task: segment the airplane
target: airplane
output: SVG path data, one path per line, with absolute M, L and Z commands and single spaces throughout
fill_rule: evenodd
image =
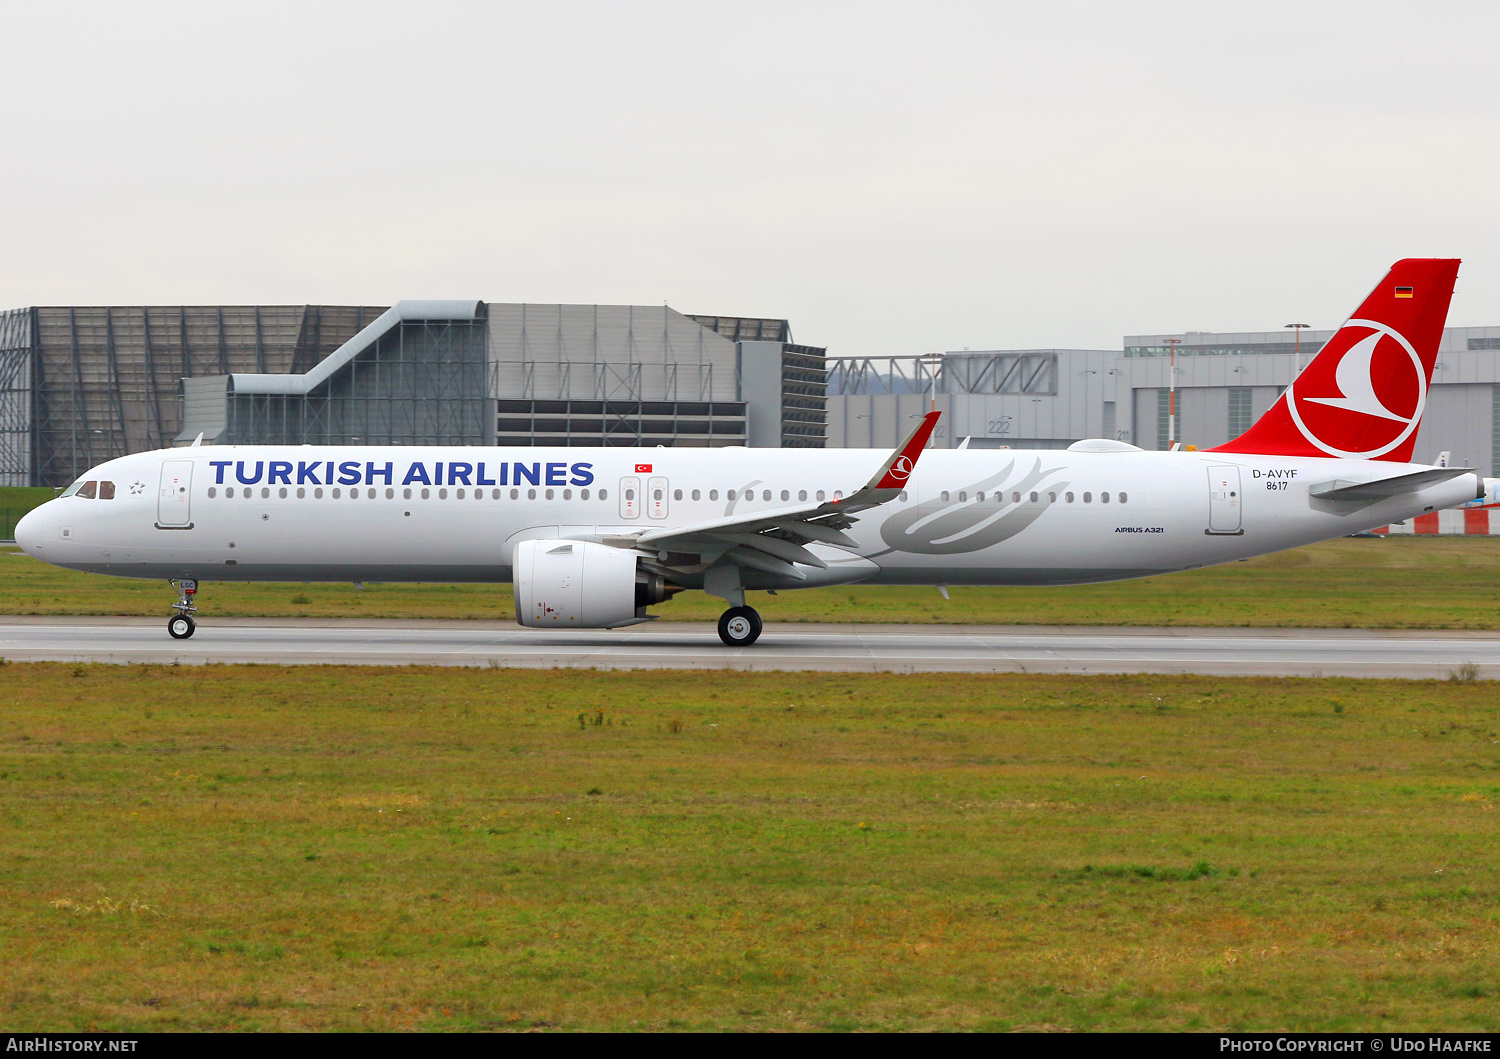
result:
M 167 581 L 179 592 L 167 630 L 174 639 L 193 636 L 199 586 L 207 581 L 512 582 L 517 622 L 531 629 L 614 629 L 653 619 L 650 608 L 698 588 L 727 602 L 717 628 L 725 645 L 748 648 L 763 628 L 745 593 L 855 584 L 1056 586 L 1135 578 L 1220 564 L 1358 532 L 1485 497 L 1484 482 L 1471 470 L 1410 463 L 1459 264 L 1453 259 L 1400 260 L 1268 411 L 1233 442 L 1202 451 L 1147 451 L 1115 439 L 1083 440 L 1065 450 L 925 449 L 940 413 L 929 411 L 902 444 L 877 463 L 867 449 L 547 448 L 199 445 L 132 454 L 99 465 L 18 523 L 15 540 L 27 554 L 67 569 Z

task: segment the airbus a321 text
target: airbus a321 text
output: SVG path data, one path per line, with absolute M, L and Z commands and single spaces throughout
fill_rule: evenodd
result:
M 1088 440 L 1064 450 L 925 450 L 939 413 L 929 413 L 900 447 L 882 459 L 862 450 L 202 446 L 138 453 L 101 464 L 18 524 L 16 541 L 35 558 L 77 571 L 168 580 L 179 589 L 168 631 L 177 638 L 193 635 L 198 586 L 205 581 L 512 582 L 518 623 L 544 629 L 610 629 L 650 620 L 649 609 L 685 589 L 701 589 L 728 602 L 718 633 L 731 646 L 754 644 L 762 626 L 744 593 L 849 584 L 1064 585 L 1134 578 L 1228 562 L 1380 526 L 1485 496 L 1485 484 L 1473 471 L 1410 463 L 1459 261 L 1409 258 L 1398 262 L 1275 404 L 1244 435 L 1211 451 L 1148 452 L 1116 440 Z

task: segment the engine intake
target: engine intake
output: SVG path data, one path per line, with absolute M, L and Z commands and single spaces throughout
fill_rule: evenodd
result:
M 536 539 L 518 542 L 514 556 L 514 597 L 517 623 L 534 628 L 613 628 L 650 620 L 646 608 L 666 601 L 683 589 L 663 576 L 640 568 L 640 557 L 632 551 L 595 542 Z

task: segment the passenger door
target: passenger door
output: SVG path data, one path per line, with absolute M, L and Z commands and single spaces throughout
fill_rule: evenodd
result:
M 1240 479 L 1240 467 L 1228 465 L 1213 465 L 1208 468 L 1210 502 L 1208 527 L 1205 532 L 1211 535 L 1238 535 L 1243 533 Z
M 157 528 L 189 528 L 191 524 L 190 497 L 193 460 L 167 460 L 162 463 L 159 487 Z

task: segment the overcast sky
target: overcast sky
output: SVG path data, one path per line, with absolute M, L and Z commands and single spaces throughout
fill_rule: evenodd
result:
M 685 312 L 789 317 L 797 339 L 842 354 L 887 355 L 960 348 L 1117 347 L 1126 332 L 1271 329 L 1293 320 L 1334 327 L 1399 256 L 1464 257 L 1451 325 L 1500 324 L 1500 5 L 1492 2 L 1016 3 L 442 3 L 278 4 L 8 4 L 2 9 L 0 304 L 389 303 L 400 298 L 473 297 L 496 301 L 668 303 Z

